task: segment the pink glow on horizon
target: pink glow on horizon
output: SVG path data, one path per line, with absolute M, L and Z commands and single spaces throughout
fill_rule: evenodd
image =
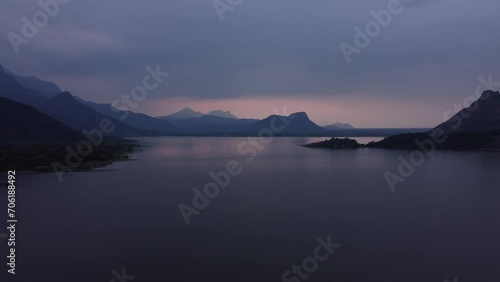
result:
M 188 107 L 196 111 L 206 113 L 212 110 L 220 110 L 229 111 L 240 118 L 256 118 L 261 119 L 273 114 L 275 109 L 283 113 L 290 114 L 296 112 L 306 112 L 313 121 L 321 125 L 337 122 L 349 123 L 358 128 L 408 127 L 432 127 L 442 122 L 442 114 L 450 106 L 444 101 L 437 100 L 432 103 L 423 104 L 419 101 L 404 99 L 379 99 L 371 97 L 354 98 L 350 97 L 333 97 L 315 97 L 311 98 L 295 97 L 262 97 L 222 99 L 205 99 L 171 98 L 148 100 L 142 103 L 136 111 L 145 113 L 155 116 L 167 115 Z

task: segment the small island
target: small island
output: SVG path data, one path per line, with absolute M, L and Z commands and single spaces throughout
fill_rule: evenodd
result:
M 327 140 L 315 143 L 307 144 L 303 147 L 318 148 L 339 149 L 355 149 L 360 148 L 365 146 L 364 144 L 360 144 L 355 140 L 347 138 L 332 138 L 329 140 Z

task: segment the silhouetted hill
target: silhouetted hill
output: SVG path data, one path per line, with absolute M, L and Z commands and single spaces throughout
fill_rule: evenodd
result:
M 31 106 L 25 105 L 6 98 L 0 97 L 0 143 L 0 171 L 17 169 L 24 170 L 51 171 L 54 161 L 66 166 L 68 146 L 75 150 L 81 141 L 86 140 L 85 136 Z M 82 158 L 82 162 L 78 163 L 72 170 L 86 170 L 116 161 L 128 159 L 128 154 L 137 146 L 134 142 L 116 137 L 105 136 L 99 146 L 93 146 L 90 154 Z
M 459 112 L 449 120 L 429 131 L 420 133 L 409 133 L 390 136 L 378 142 L 372 142 L 362 147 L 389 149 L 416 150 L 426 151 L 430 147 L 443 150 L 500 150 L 500 93 L 492 91 L 485 91 L 480 98 L 469 107 Z M 309 147 L 322 148 L 347 148 L 339 145 L 339 140 L 332 139 L 327 141 L 305 145 Z M 358 148 L 354 146 L 351 148 Z
M 230 111 L 214 110 L 210 111 L 207 115 L 201 112 L 195 111 L 190 108 L 185 108 L 173 114 L 157 117 L 157 118 L 170 121 L 173 122 L 177 120 L 183 119 L 187 119 L 198 118 L 206 116 L 214 116 L 222 118 L 233 119 L 238 119 L 238 117 L 234 116 Z
M 86 101 L 80 98 L 75 97 L 76 100 L 92 108 L 100 113 L 117 119 L 126 124 L 138 129 L 149 131 L 155 131 L 161 134 L 170 134 L 179 131 L 177 127 L 167 120 L 164 120 L 139 113 L 135 113 L 130 111 L 120 111 L 114 108 L 109 104 L 100 104 L 89 101 Z
M 432 143 L 436 149 L 447 150 L 496 150 L 500 149 L 498 142 L 497 142 L 500 131 L 488 131 L 473 133 L 469 133 L 461 132 L 448 134 L 446 139 L 443 143 L 434 142 Z M 414 134 L 404 134 L 391 136 L 380 141 L 369 144 L 366 146 L 373 148 L 412 150 L 422 150 L 417 142 L 423 143 L 426 140 L 432 140 L 429 133 L 418 133 Z
M 217 116 L 206 115 L 201 117 L 196 118 L 176 119 L 171 120 L 173 124 L 185 133 L 198 133 L 203 134 L 220 133 L 222 134 L 231 132 L 230 126 L 235 126 L 237 129 L 237 126 L 250 124 L 259 121 L 254 119 L 237 119 L 217 117 Z
M 0 136 L 0 145 L 40 144 L 63 144 L 75 142 L 83 139 L 83 135 L 47 115 L 42 113 L 33 107 L 22 104 L 6 98 L 0 97 L 0 132 L 3 132 Z
M 274 115 L 268 117 L 262 120 L 254 119 L 239 119 L 216 117 L 218 116 L 205 115 L 197 118 L 175 119 L 169 119 L 172 123 L 180 129 L 180 134 L 189 135 L 225 135 L 240 136 L 257 135 L 261 129 L 271 128 L 271 124 L 275 124 L 279 128 L 283 125 L 283 129 L 278 132 L 273 132 L 277 135 L 321 135 L 330 133 L 327 130 L 317 125 L 309 119 L 306 113 L 296 113 L 287 117 Z
M 234 119 L 239 119 L 229 111 L 216 110 L 212 110 L 206 115 L 210 116 L 214 116 L 223 118 Z
M 110 119 L 116 128 L 111 134 L 121 136 L 138 136 L 151 135 L 151 133 L 146 131 L 135 128 L 116 119 L 102 114 L 89 107 L 82 104 L 75 100 L 73 96 L 68 92 L 64 92 L 46 101 L 40 106 L 40 110 L 45 112 L 59 120 L 75 129 L 80 130 L 86 129 L 87 130 L 98 129 L 103 119 Z
M 18 82 L 26 88 L 40 92 L 43 96 L 51 98 L 58 94 L 62 92 L 60 88 L 56 84 L 52 82 L 44 81 L 34 76 L 24 76 L 15 74 L 10 71 L 4 67 L 0 65 L 0 68 L 6 73 L 11 75 L 15 77 Z
M 452 117 L 452 118 L 436 127 L 441 129 L 448 133 L 456 133 L 460 132 L 469 133 L 474 133 L 493 130 L 500 130 L 500 93 L 489 90 L 491 91 L 484 91 L 480 98 L 469 107 L 462 110 Z
M 342 123 L 338 122 L 325 126 L 322 127 L 329 130 L 333 130 L 350 129 L 354 129 L 354 127 L 347 123 Z
M 164 116 L 160 116 L 157 118 L 163 119 L 167 119 L 167 120 L 172 118 L 176 119 L 195 118 L 203 116 L 204 114 L 200 112 L 195 111 L 190 108 L 185 108 L 173 114 L 172 114 Z
M 261 129 L 268 128 L 273 120 L 287 120 L 289 124 L 284 124 L 284 129 L 278 134 L 289 135 L 311 135 L 325 133 L 327 132 L 327 130 L 317 125 L 309 119 L 308 115 L 304 112 L 300 112 L 291 114 L 287 117 L 283 116 L 273 115 L 267 118 L 249 126 L 249 130 L 252 132 L 257 132 Z
M 39 104 L 43 101 L 44 97 L 39 93 L 34 90 L 29 89 L 19 84 L 14 76 L 9 74 L 5 72 L 3 68 L 0 68 L 0 96 L 14 100 L 21 103 L 29 104 L 31 100 L 33 102 Z
M 73 128 L 80 131 L 84 129 L 89 130 L 100 128 L 100 122 L 105 118 L 110 119 L 115 127 L 116 127 L 112 134 L 120 136 L 142 136 L 151 135 L 152 133 L 134 128 L 115 119 L 104 115 L 87 106 L 76 101 L 68 91 L 55 96 L 54 98 L 46 98 L 40 92 L 33 90 L 27 88 L 18 83 L 15 77 L 6 73 L 2 69 L 0 72 L 0 97 L 4 97 L 36 108 L 40 111 Z
M 20 76 L 16 75 L 15 77 L 20 84 L 32 90 L 38 91 L 44 95 L 46 97 L 53 97 L 61 92 L 60 88 L 55 84 L 53 83 L 41 80 L 39 78 L 32 76 Z

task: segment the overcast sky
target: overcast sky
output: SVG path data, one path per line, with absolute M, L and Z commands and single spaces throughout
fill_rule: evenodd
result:
M 355 26 L 363 27 L 373 19 L 369 11 L 386 9 L 388 0 L 245 0 L 231 12 L 225 12 L 221 21 L 211 0 L 118 0 L 96 1 L 73 0 L 61 6 L 59 11 L 29 42 L 20 45 L 16 55 L 7 35 L 10 31 L 22 36 L 23 16 L 31 20 L 34 14 L 42 9 L 35 0 L 3 0 L 0 6 L 0 62 L 15 73 L 37 76 L 57 83 L 61 88 L 88 100 L 109 103 L 142 82 L 146 66 L 159 66 L 172 74 L 135 110 L 153 115 L 167 114 L 188 106 L 201 111 L 216 109 L 229 110 L 238 116 L 263 118 L 273 113 L 273 108 L 287 107 L 288 112 L 305 111 L 318 123 L 348 122 L 357 127 L 431 127 L 442 121 L 443 113 L 457 103 L 462 103 L 466 96 L 473 94 L 478 83 L 477 77 L 491 74 L 500 82 L 499 59 L 500 0 L 424 0 L 402 1 L 403 11 L 393 16 L 390 24 L 348 63 L 339 47 L 340 42 L 354 44 Z

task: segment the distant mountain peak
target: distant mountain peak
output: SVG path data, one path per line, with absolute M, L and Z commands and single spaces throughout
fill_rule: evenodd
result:
M 18 83 L 27 88 L 33 90 L 37 91 L 45 97 L 51 98 L 60 93 L 61 93 L 61 89 L 54 83 L 42 80 L 37 77 L 29 75 L 30 76 L 24 76 L 12 73 L 11 71 L 4 67 L 0 63 L 0 73 L 10 75 L 14 77 Z
M 347 123 L 335 122 L 337 123 L 335 123 L 325 126 L 324 127 L 328 129 L 354 129 L 354 128 L 351 124 Z
M 224 118 L 239 119 L 229 111 L 216 110 L 212 110 L 206 115 L 210 115 Z
M 179 111 L 169 115 L 161 117 L 159 118 L 169 118 L 180 119 L 193 118 L 197 118 L 205 116 L 214 116 L 223 118 L 238 119 L 238 117 L 234 116 L 230 111 L 214 110 L 210 111 L 207 115 L 201 112 L 196 111 L 188 107 L 185 108 Z
M 480 99 L 485 100 L 492 96 L 498 95 L 496 96 L 500 95 L 500 92 L 499 91 L 487 90 L 483 92 L 480 98 Z
M 65 92 L 62 92 L 58 95 L 56 96 L 69 96 L 73 97 L 71 93 L 67 91 L 63 91 Z
M 304 112 L 297 112 L 289 115 L 286 119 L 288 121 L 281 132 L 278 134 L 291 135 L 297 134 L 302 135 L 323 133 L 327 131 L 327 130 L 317 125 L 309 119 L 308 115 Z M 280 116 L 272 115 L 267 118 L 255 123 L 251 125 L 253 132 L 259 132 L 263 128 L 268 127 L 276 118 L 280 118 Z
M 309 119 L 308 115 L 306 114 L 308 113 L 302 112 L 295 112 L 297 113 L 293 113 L 288 116 L 288 118 L 293 119 Z
M 195 118 L 203 116 L 204 115 L 200 112 L 195 111 L 192 109 L 188 107 L 185 108 L 172 114 L 166 116 L 166 117 L 179 119 L 190 118 Z
M 196 111 L 189 107 L 186 107 L 176 113 L 182 113 L 197 114 L 203 114 L 200 112 Z
M 56 99 L 62 101 L 76 101 L 72 94 L 70 92 L 66 91 L 63 92 L 55 96 L 53 99 Z
M 468 107 L 461 110 L 448 120 L 436 127 L 447 133 L 455 133 L 459 132 L 468 133 L 475 133 L 483 131 L 487 131 L 500 130 L 500 95 L 499 91 L 487 90 L 482 93 L 481 97 Z
M 60 88 L 54 83 L 42 80 L 37 77 L 33 76 L 25 76 L 15 75 L 16 79 L 19 83 L 27 88 L 38 91 L 44 94 L 44 96 L 49 97 L 53 97 L 57 95 L 62 92 Z

